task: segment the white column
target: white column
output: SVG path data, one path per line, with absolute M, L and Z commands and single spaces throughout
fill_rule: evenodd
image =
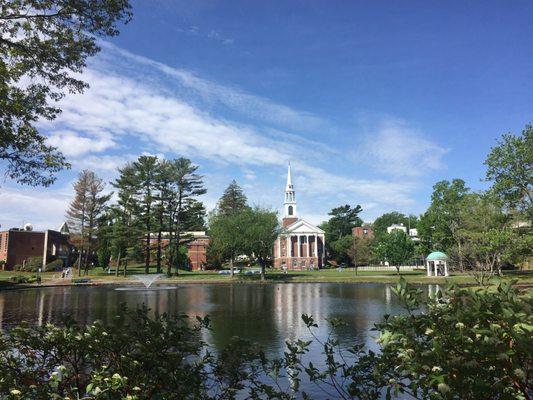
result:
M 444 266 L 445 276 L 448 276 L 448 270 L 447 261 L 444 261 Z
M 297 257 L 300 258 L 301 256 L 301 245 L 300 240 L 301 236 L 299 235 L 297 235 Z
M 313 256 L 316 256 L 318 259 L 318 251 L 317 240 L 317 236 L 318 235 L 314 234 L 314 251 Z
M 290 235 L 287 235 L 286 238 L 286 258 L 289 258 L 290 256 Z
M 310 240 L 309 242 L 310 236 L 311 235 L 306 235 L 307 247 L 307 256 L 308 258 L 311 257 L 310 244 Z
M 278 238 L 278 258 L 281 258 L 282 254 L 281 256 L 281 234 Z
M 430 261 L 428 260 L 426 260 L 427 270 L 427 276 L 431 276 Z

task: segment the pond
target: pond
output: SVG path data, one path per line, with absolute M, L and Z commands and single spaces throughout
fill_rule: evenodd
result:
M 57 322 L 67 313 L 82 323 L 89 323 L 95 320 L 109 321 L 115 314 L 120 304 L 124 303 L 131 308 L 143 303 L 156 312 L 184 313 L 190 316 L 210 316 L 213 330 L 206 331 L 204 339 L 216 352 L 228 343 L 233 336 L 240 336 L 258 343 L 271 355 L 281 355 L 285 349 L 285 340 L 310 339 L 309 333 L 301 320 L 301 315 L 305 313 L 313 316 L 319 325 L 316 335 L 322 340 L 333 334 L 345 347 L 356 343 L 365 343 L 370 348 L 377 348 L 374 339 L 377 333 L 371 331 L 374 324 L 382 320 L 384 314 L 397 314 L 403 312 L 389 284 L 298 283 L 278 284 L 200 284 L 180 285 L 175 288 L 163 290 L 118 290 L 113 286 L 78 286 L 39 288 L 0 291 L 0 329 L 24 320 L 39 325 L 49 322 Z M 315 342 L 311 348 L 310 361 L 321 365 L 321 347 Z M 344 327 L 331 328 L 325 320 L 331 318 L 342 318 L 346 323 Z M 426 294 L 437 291 L 436 284 L 422 287 Z

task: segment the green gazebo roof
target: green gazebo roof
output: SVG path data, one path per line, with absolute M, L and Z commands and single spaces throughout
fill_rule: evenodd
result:
M 427 260 L 432 261 L 441 261 L 448 260 L 448 256 L 444 253 L 439 251 L 436 251 L 431 253 L 427 256 Z

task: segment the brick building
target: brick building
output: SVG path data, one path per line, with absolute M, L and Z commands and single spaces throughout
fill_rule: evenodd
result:
M 374 233 L 372 228 L 368 226 L 365 226 L 361 227 L 356 227 L 352 228 L 352 235 L 353 237 L 362 238 L 366 238 L 370 239 L 374 237 Z
M 65 266 L 70 266 L 72 260 L 73 246 L 68 242 L 69 232 L 66 222 L 57 230 L 33 231 L 29 224 L 23 229 L 14 228 L 0 232 L 0 261 L 6 261 L 2 268 L 6 270 L 12 270 L 15 265 L 22 265 L 31 257 L 43 257 L 43 263 L 42 268 L 44 272 L 48 263 L 56 259 L 62 259 Z
M 194 239 L 187 243 L 188 255 L 189 268 L 192 270 L 203 270 L 207 262 L 207 247 L 209 243 L 209 238 L 205 232 L 190 232 Z
M 323 267 L 325 260 L 325 242 L 324 231 L 310 223 L 302 219 L 297 216 L 297 206 L 294 188 L 292 181 L 290 163 L 288 167 L 287 182 L 285 191 L 284 216 L 282 220 L 282 230 L 275 243 L 273 251 L 275 268 L 283 268 L 299 270 L 306 269 L 317 269 Z
M 190 270 L 202 270 L 207 263 L 207 249 L 209 242 L 209 238 L 204 231 L 195 231 L 193 232 L 183 232 L 181 237 L 185 238 L 181 240 L 187 245 L 187 252 L 188 266 Z M 169 245 L 168 233 L 163 233 L 163 237 L 161 241 L 162 249 L 164 249 Z M 151 248 L 157 248 L 157 241 L 155 233 L 151 241 Z

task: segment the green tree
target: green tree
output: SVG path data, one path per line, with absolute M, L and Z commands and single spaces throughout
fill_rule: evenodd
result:
M 352 208 L 350 205 L 343 205 L 332 209 L 328 214 L 332 217 L 328 221 L 321 224 L 320 226 L 325 232 L 326 247 L 330 257 L 337 262 L 350 262 L 348 251 L 352 242 L 352 227 L 361 226 L 363 222 L 358 215 L 363 209 L 358 205 Z
M 255 258 L 261 267 L 261 279 L 265 281 L 265 268 L 267 263 L 272 260 L 274 242 L 277 238 L 279 234 L 279 225 L 276 213 L 270 210 L 254 207 L 243 211 L 244 229 L 244 233 L 243 238 L 247 254 L 251 258 Z
M 417 228 L 418 220 L 417 216 L 411 215 L 407 216 L 404 214 L 396 211 L 392 211 L 382 215 L 375 220 L 372 225 L 373 230 L 375 237 L 379 238 L 387 233 L 387 228 L 394 224 L 403 224 L 406 228 L 410 229 Z
M 372 255 L 372 247 L 373 239 L 365 237 L 353 237 L 351 245 L 348 251 L 350 257 L 357 273 L 357 267 L 361 265 L 369 265 Z
M 187 200 L 184 208 L 183 215 L 183 219 L 182 224 L 185 231 L 206 231 L 206 211 L 205 207 L 203 203 L 193 198 Z
M 124 167 L 119 169 L 119 176 L 112 185 L 117 189 L 118 201 L 115 207 L 113 207 L 113 224 L 111 246 L 117 258 L 117 275 L 122 261 L 125 261 L 124 268 L 124 275 L 126 275 L 127 265 L 129 261 L 137 261 L 139 255 L 143 252 L 141 248 L 141 241 L 143 237 L 143 226 L 137 217 L 141 213 L 138 198 L 138 185 L 137 174 L 134 166 L 130 163 Z
M 242 189 L 234 179 L 230 184 L 225 190 L 218 203 L 217 209 L 220 214 L 229 214 L 236 213 L 242 211 L 248 207 L 247 198 Z
M 211 253 L 218 254 L 221 259 L 230 263 L 231 276 L 234 277 L 234 262 L 237 256 L 247 253 L 248 248 L 246 244 L 248 239 L 247 233 L 249 228 L 245 225 L 249 222 L 249 210 L 244 210 L 239 212 L 228 214 L 213 213 L 210 217 L 209 224 L 209 233 L 210 241 L 209 245 Z
M 501 266 L 503 262 L 516 263 L 523 261 L 531 252 L 533 245 L 533 235 L 524 234 L 518 229 L 513 227 L 511 218 L 505 214 L 500 200 L 491 190 L 485 193 L 471 194 L 465 199 L 461 213 L 462 224 L 458 232 L 458 236 L 464 244 L 462 254 L 463 262 L 475 275 L 480 283 L 484 284 L 487 278 L 496 273 L 501 275 Z
M 54 147 L 47 145 L 45 137 L 38 130 L 35 123 L 39 120 L 54 120 L 61 110 L 54 103 L 62 98 L 66 92 L 82 92 L 88 85 L 77 77 L 86 65 L 87 58 L 94 55 L 101 49 L 96 45 L 98 37 L 118 35 L 118 23 L 129 22 L 131 7 L 128 0 L 19 0 L 15 1 L 3 1 L 0 10 L 0 158 L 5 166 L 7 176 L 22 184 L 47 186 L 55 181 L 55 174 L 63 168 L 69 166 L 62 154 Z
M 181 157 L 170 162 L 170 184 L 169 188 L 171 193 L 168 204 L 169 249 L 168 258 L 167 274 L 171 275 L 171 267 L 174 266 L 177 274 L 180 263 L 179 250 L 184 241 L 190 240 L 190 238 L 182 238 L 182 234 L 185 230 L 184 222 L 186 223 L 190 216 L 192 200 L 206 193 L 206 190 L 203 183 L 203 177 L 197 173 L 198 166 L 192 164 L 189 159 Z
M 439 250 L 449 253 L 457 262 L 461 271 L 464 270 L 462 251 L 464 244 L 459 234 L 459 230 L 463 224 L 461 211 L 464 205 L 466 199 L 471 192 L 462 179 L 455 179 L 452 181 L 441 181 L 436 183 L 433 188 L 433 193 L 431 199 L 431 203 L 428 209 L 421 217 L 418 227 L 418 231 L 422 247 L 427 251 Z
M 521 136 L 517 136 L 510 134 L 504 134 L 496 147 L 492 148 L 485 161 L 485 165 L 487 166 L 486 179 L 493 182 L 492 190 L 497 194 L 504 203 L 509 212 L 517 211 L 524 214 L 524 217 L 531 223 L 533 223 L 533 125 L 526 125 Z
M 400 230 L 393 230 L 393 231 L 382 236 L 377 242 L 374 248 L 374 250 L 379 258 L 383 262 L 387 262 L 396 268 L 398 274 L 400 274 L 400 266 L 405 265 L 411 260 L 414 254 L 414 246 L 413 242 L 406 233 Z
M 138 213 L 137 217 L 139 222 L 144 228 L 145 244 L 144 248 L 145 268 L 145 273 L 148 274 L 149 270 L 151 254 L 151 238 L 154 226 L 154 193 L 156 190 L 157 181 L 160 176 L 161 165 L 156 156 L 142 156 L 132 163 L 132 179 L 129 184 L 133 185 L 131 189 L 134 193 L 138 200 L 138 205 L 135 209 Z

